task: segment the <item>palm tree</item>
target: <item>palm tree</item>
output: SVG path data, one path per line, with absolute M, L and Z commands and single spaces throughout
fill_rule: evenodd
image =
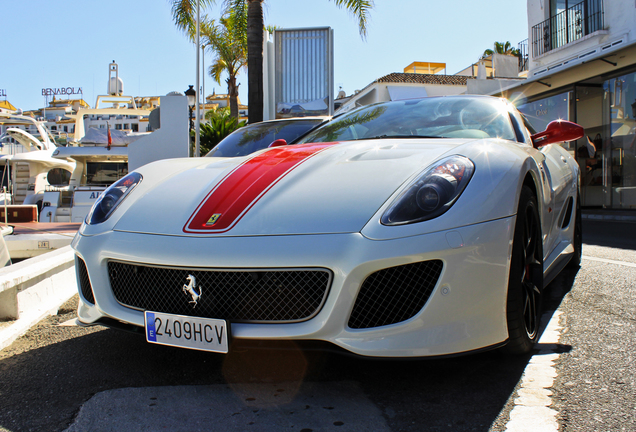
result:
M 246 34 L 244 30 L 247 20 L 247 10 L 238 8 L 233 10 L 220 19 L 220 25 L 215 25 L 214 21 L 204 21 L 201 25 L 202 42 L 214 56 L 214 60 L 209 69 L 210 76 L 220 84 L 222 74 L 227 73 L 228 94 L 230 99 L 230 115 L 235 118 L 239 118 L 238 105 L 238 86 L 236 82 L 236 78 L 241 68 L 246 65 L 247 43 Z
M 248 91 L 249 123 L 263 121 L 263 72 L 262 68 L 263 58 L 263 31 L 264 27 L 263 12 L 263 0 L 225 0 L 226 8 L 230 10 L 246 5 L 248 14 L 247 25 L 248 69 Z M 367 30 L 366 26 L 369 12 L 374 6 L 373 0 L 331 0 L 340 8 L 346 8 L 358 21 L 359 31 L 362 38 L 366 37 Z
M 520 53 L 518 49 L 512 47 L 512 44 L 508 41 L 504 43 L 502 42 L 495 42 L 493 48 L 495 49 L 486 49 L 481 57 L 481 58 L 485 58 L 490 56 L 493 54 L 501 54 L 515 56 L 519 57 Z
M 183 31 L 190 36 L 191 30 L 196 24 L 196 6 L 197 0 L 169 0 L 172 4 L 171 10 L 175 24 L 179 30 Z M 216 0 L 199 0 L 200 7 L 204 7 L 212 5 L 216 3 Z
M 224 0 L 226 9 L 230 11 L 238 9 L 243 10 L 247 4 L 247 21 L 245 30 L 247 35 L 248 67 L 248 89 L 249 123 L 263 121 L 263 72 L 262 68 L 263 58 L 263 35 L 264 23 L 262 7 L 264 0 Z M 369 11 L 375 6 L 373 0 L 332 0 L 338 7 L 347 9 L 358 21 L 360 35 L 364 39 L 367 33 L 367 23 Z M 173 19 L 178 28 L 189 33 L 195 22 L 194 18 L 196 10 L 196 0 L 169 0 L 172 4 Z M 213 5 L 216 0 L 199 0 L 201 6 Z

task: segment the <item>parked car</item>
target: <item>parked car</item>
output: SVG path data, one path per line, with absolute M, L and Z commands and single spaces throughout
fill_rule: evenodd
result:
M 231 133 L 221 141 L 209 152 L 204 156 L 209 157 L 231 157 L 244 156 L 269 147 L 274 141 L 281 140 L 285 140 L 285 144 L 292 144 L 296 140 L 317 127 L 329 121 L 330 117 L 300 117 L 288 119 L 273 120 L 255 123 L 244 126 Z M 279 146 L 282 141 L 278 141 Z
M 565 121 L 553 121 L 543 133 L 532 133 L 520 113 L 508 101 L 484 96 L 454 96 L 390 102 L 362 107 L 335 119 L 305 136 L 298 145 L 275 147 L 244 158 L 208 158 L 159 161 L 137 169 L 101 195 L 73 242 L 80 290 L 79 322 L 144 330 L 148 342 L 218 352 L 228 352 L 235 340 L 322 340 L 362 356 L 413 357 L 448 355 L 501 347 L 513 353 L 527 353 L 537 340 L 544 288 L 564 266 L 581 262 L 581 221 L 578 192 L 579 169 L 575 160 L 557 143 L 581 138 L 582 127 Z

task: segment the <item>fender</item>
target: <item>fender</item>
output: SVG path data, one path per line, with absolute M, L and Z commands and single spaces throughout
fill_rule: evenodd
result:
M 446 213 L 438 218 L 419 223 L 388 227 L 380 224 L 380 218 L 404 188 L 410 184 L 412 178 L 391 196 L 362 230 L 362 234 L 371 239 L 384 240 L 406 237 L 456 228 L 513 216 L 516 214 L 521 188 L 526 177 L 530 175 L 535 183 L 537 190 L 544 190 L 545 186 L 539 161 L 545 156 L 531 146 L 510 141 L 489 139 L 478 142 L 471 141 L 446 153 L 444 157 L 456 154 L 469 158 L 475 164 L 475 171 L 472 179 L 460 197 Z

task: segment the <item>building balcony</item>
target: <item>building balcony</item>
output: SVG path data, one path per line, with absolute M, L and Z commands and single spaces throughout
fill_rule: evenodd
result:
M 588 35 L 604 28 L 604 23 L 603 0 L 584 0 L 567 9 L 532 27 L 532 50 L 533 58 L 536 58 L 553 50 L 578 40 Z
M 523 72 L 528 71 L 528 38 L 518 43 L 518 47 L 519 69 L 519 73 Z

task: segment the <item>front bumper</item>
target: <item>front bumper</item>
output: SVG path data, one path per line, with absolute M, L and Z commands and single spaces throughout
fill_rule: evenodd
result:
M 316 340 L 329 342 L 359 355 L 387 357 L 410 357 L 435 356 L 467 352 L 499 344 L 507 340 L 506 308 L 509 262 L 514 226 L 514 216 L 446 231 L 390 240 L 371 240 L 358 233 L 351 234 L 200 238 L 143 234 L 113 231 L 93 236 L 77 235 L 72 245 L 77 254 L 86 264 L 94 296 L 94 304 L 80 295 L 78 318 L 84 324 L 98 324 L 101 319 L 112 319 L 139 327 L 144 325 L 143 312 L 119 304 L 112 293 L 107 268 L 109 260 L 113 260 L 150 265 L 192 268 L 256 269 L 321 267 L 330 269 L 334 274 L 329 294 L 317 315 L 304 322 L 276 324 L 231 323 L 232 338 L 239 339 L 282 340 Z M 428 260 L 440 260 L 444 263 L 442 273 L 425 306 L 410 319 L 394 324 L 366 329 L 352 329 L 347 325 L 359 290 L 366 277 L 381 269 Z

